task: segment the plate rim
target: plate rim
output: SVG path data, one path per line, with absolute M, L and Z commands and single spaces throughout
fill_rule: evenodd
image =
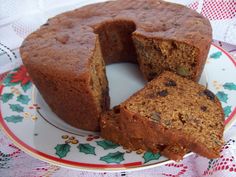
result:
M 166 165 L 164 164 L 175 162 L 172 160 L 165 160 L 161 162 L 157 162 L 152 164 L 143 164 L 140 162 L 134 162 L 122 164 L 96 164 L 77 162 L 69 160 L 63 159 L 47 154 L 36 149 L 28 145 L 18 138 L 9 128 L 5 122 L 2 115 L 1 106 L 0 107 L 0 127 L 5 133 L 13 142 L 15 145 L 28 154 L 33 157 L 41 160 L 45 162 L 60 166 L 77 170 L 80 170 L 96 172 L 106 171 L 110 172 L 127 171 L 141 170 L 144 169 L 153 168 L 162 165 Z M 231 127 L 234 122 L 236 122 L 236 106 L 225 122 L 225 132 Z M 213 46 L 224 53 L 231 61 L 236 68 L 236 62 L 230 54 L 222 48 L 212 43 L 211 46 Z M 0 86 L 0 96 L 2 92 L 4 87 L 2 83 Z M 192 152 L 187 154 L 183 157 L 191 156 L 189 155 L 195 154 Z

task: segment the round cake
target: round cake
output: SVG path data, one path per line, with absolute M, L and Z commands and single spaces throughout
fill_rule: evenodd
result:
M 28 36 L 24 41 L 20 49 L 22 59 L 34 83 L 49 106 L 58 116 L 68 123 L 75 127 L 87 130 L 95 131 L 99 131 L 99 121 L 101 113 L 109 109 L 109 93 L 108 84 L 105 71 L 105 65 L 117 62 L 129 62 L 138 63 L 141 71 L 147 80 L 151 80 L 160 74 L 165 70 L 169 70 L 192 80 L 197 81 L 201 75 L 212 39 L 212 30 L 209 21 L 196 12 L 184 6 L 157 0 L 119 0 L 89 5 L 69 12 L 58 15 L 50 19 L 36 31 Z

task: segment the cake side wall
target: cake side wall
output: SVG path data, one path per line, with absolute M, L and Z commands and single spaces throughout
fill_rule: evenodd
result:
M 35 59 L 34 61 L 27 58 L 23 58 L 23 62 L 26 67 L 29 74 L 33 81 L 33 82 L 40 92 L 42 96 L 51 109 L 55 113 L 66 122 L 75 127 L 78 128 L 94 131 L 99 131 L 99 117 L 98 119 L 99 111 L 93 99 L 93 95 L 91 94 L 91 90 L 88 86 L 89 77 L 88 73 L 84 73 L 83 76 L 79 77 L 74 73 L 68 72 L 61 72 L 60 69 L 54 68 L 49 65 L 43 65 L 43 63 L 38 63 Z
M 168 158 L 174 160 L 178 161 L 182 159 L 185 154 L 187 153 L 187 149 L 177 145 L 172 146 L 158 144 L 157 140 L 151 141 L 147 137 L 146 139 L 133 137 L 132 132 L 126 129 L 122 129 L 120 125 L 120 114 L 115 114 L 111 111 L 108 112 L 102 115 L 101 120 L 101 136 L 106 139 L 111 141 L 114 143 L 122 145 L 123 147 L 129 151 L 137 151 L 137 153 L 145 151 L 151 151 L 155 153 L 159 152 Z
M 125 108 L 121 108 L 121 112 L 120 123 L 121 127 L 125 127 L 125 129 L 129 131 L 128 133 L 132 138 L 136 138 L 143 139 L 148 148 L 152 151 L 155 151 L 155 144 L 152 144 L 152 142 L 156 142 L 156 144 L 161 144 L 168 145 L 172 146 L 178 144 L 186 148 L 203 156 L 210 158 L 217 158 L 218 156 L 217 152 L 210 150 L 202 144 L 197 140 L 190 136 L 183 135 L 181 131 L 171 129 L 169 130 L 166 129 L 162 126 L 156 123 L 125 110 Z

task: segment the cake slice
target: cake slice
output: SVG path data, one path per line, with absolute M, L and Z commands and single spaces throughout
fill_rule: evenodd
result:
M 156 152 L 155 153 L 159 152 L 163 155 L 170 159 L 177 161 L 182 160 L 183 156 L 188 152 L 188 150 L 182 147 L 177 145 L 171 146 L 167 146 L 158 144 L 155 142 L 148 142 L 148 138 L 146 142 L 143 138 L 131 138 L 128 133 L 127 135 L 128 130 L 121 129 L 119 122 L 120 118 L 120 111 L 119 106 L 118 106 L 107 112 L 102 115 L 101 120 L 101 136 L 106 139 L 118 144 L 122 145 L 125 148 L 131 150 L 138 150 L 136 151 L 143 150 L 147 151 L 150 150 L 150 149 L 148 145 L 152 146 L 152 152 Z
M 137 92 L 127 100 L 121 104 L 119 109 L 115 109 L 103 115 L 101 119 L 101 135 L 105 138 L 122 145 L 132 150 L 142 149 L 154 152 L 160 152 L 171 159 L 177 160 L 181 159 L 186 152 L 190 150 L 208 158 L 218 158 L 223 143 L 224 119 L 224 113 L 221 104 L 217 98 L 212 92 L 201 85 L 168 71 L 165 71 L 158 77 L 149 82 L 144 88 Z
M 149 82 L 144 88 L 137 92 L 127 100 L 120 105 L 120 119 L 119 121 L 121 128 L 125 130 L 129 137 L 141 139 L 146 143 L 147 141 L 154 142 L 165 145 L 173 145 L 178 144 L 185 148 L 197 153 L 208 158 L 218 158 L 223 142 L 224 120 L 224 113 L 221 104 L 217 98 L 212 92 L 201 85 L 168 71 L 165 71 L 158 77 Z M 146 144 L 151 151 L 154 148 L 148 144 Z

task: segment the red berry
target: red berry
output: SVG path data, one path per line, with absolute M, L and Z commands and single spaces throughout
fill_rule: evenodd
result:
M 88 140 L 86 141 L 92 141 L 94 139 L 90 137 L 86 139 Z

